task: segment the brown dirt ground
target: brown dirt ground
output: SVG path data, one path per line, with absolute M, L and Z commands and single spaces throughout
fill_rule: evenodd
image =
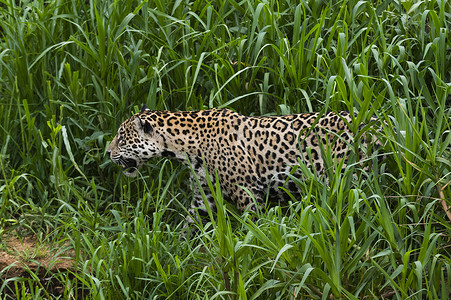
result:
M 7 281 L 6 287 L 2 290 L 2 297 L 5 296 L 5 299 L 17 299 L 15 293 L 15 280 L 10 279 L 17 277 L 31 279 L 33 286 L 39 285 L 45 288 L 47 295 L 60 296 L 64 295 L 64 285 L 52 274 L 61 273 L 67 273 L 67 271 L 74 269 L 74 250 L 62 251 L 63 246 L 53 245 L 40 241 L 34 236 L 22 238 L 2 236 L 3 247 L 0 247 L 0 287 Z M 38 283 L 30 274 L 31 272 L 40 278 Z
M 39 267 L 43 267 L 48 270 L 68 269 L 73 266 L 73 256 L 74 254 L 67 251 L 59 257 L 56 257 L 56 253 L 58 249 L 52 250 L 50 249 L 50 245 L 40 242 L 33 236 L 21 239 L 14 237 L 3 237 L 7 249 L 0 249 L 0 270 L 2 270 L 6 267 L 11 266 L 7 273 L 9 278 L 13 276 L 18 272 L 21 273 L 22 270 L 27 267 L 34 271 Z

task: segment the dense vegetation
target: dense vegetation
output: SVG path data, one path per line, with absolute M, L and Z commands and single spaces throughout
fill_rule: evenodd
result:
M 54 0 L 18 1 L 0 0 L 0 237 L 34 235 L 55 249 L 74 249 L 74 268 L 46 275 L 60 282 L 64 288 L 58 296 L 30 269 L 30 276 L 5 279 L 9 268 L 1 269 L 0 290 L 3 299 L 77 298 L 108 299 L 140 298 L 313 299 L 345 298 L 356 299 L 448 299 L 451 294 L 451 221 L 444 208 L 451 206 L 451 38 L 451 0 L 370 1 L 272 0 L 201 0 L 107 1 Z M 342 173 L 327 172 L 322 178 L 305 170 L 305 176 L 297 181 L 304 194 L 281 207 L 274 204 L 254 222 L 249 214 L 240 215 L 233 206 L 223 202 L 218 190 L 216 201 L 226 209 L 200 230 L 200 234 L 186 241 L 180 238 L 190 195 L 187 179 L 190 169 L 165 159 L 154 159 L 136 179 L 127 179 L 105 155 L 105 149 L 120 123 L 146 103 L 150 109 L 191 110 L 225 106 L 244 114 L 262 115 L 314 111 L 344 110 L 356 112 L 358 121 L 367 121 L 372 114 L 386 121 L 380 137 L 386 144 L 387 159 L 378 165 L 375 153 L 369 160 L 373 163 L 368 173 L 353 163 Z

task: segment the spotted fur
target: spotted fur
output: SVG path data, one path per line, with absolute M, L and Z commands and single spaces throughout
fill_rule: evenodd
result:
M 126 176 L 136 176 L 138 169 L 149 159 L 159 156 L 172 157 L 192 166 L 212 210 L 216 210 L 215 203 L 207 183 L 205 169 L 211 177 L 216 174 L 224 195 L 234 203 L 240 210 L 255 209 L 252 196 L 259 205 L 263 205 L 267 198 L 271 200 L 283 200 L 287 195 L 280 186 L 294 194 L 299 192 L 296 184 L 287 179 L 287 175 L 300 160 L 319 174 L 324 174 L 325 165 L 321 156 L 321 145 L 325 148 L 329 145 L 336 159 L 347 157 L 353 138 L 349 125 L 352 120 L 348 112 L 338 114 L 331 112 L 324 115 L 317 113 L 309 113 L 280 116 L 247 117 L 227 109 L 216 110 L 170 112 L 166 111 L 151 111 L 144 106 L 141 112 L 123 122 L 107 150 L 113 162 L 121 166 Z M 194 194 L 187 220 L 193 222 L 192 216 L 197 216 L 196 211 L 202 216 L 207 214 L 198 185 L 193 184 Z M 301 176 L 295 172 L 293 176 Z

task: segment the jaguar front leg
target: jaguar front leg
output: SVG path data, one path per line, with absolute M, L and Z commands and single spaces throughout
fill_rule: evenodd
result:
M 265 207 L 265 199 L 263 190 L 263 186 L 257 178 L 256 185 L 250 186 L 240 185 L 242 186 L 236 186 L 236 189 L 234 190 L 233 197 L 236 203 L 237 208 L 242 212 L 249 211 L 257 213 L 262 212 Z
M 193 191 L 193 196 L 190 207 L 188 210 L 188 214 L 186 217 L 186 222 L 184 228 L 187 228 L 191 227 L 191 231 L 195 231 L 194 227 L 194 223 L 199 223 L 206 224 L 210 219 L 208 209 L 205 205 L 204 196 L 209 208 L 214 215 L 217 210 L 214 197 L 207 182 L 206 178 L 201 177 L 197 176 L 197 181 L 191 173 L 190 179 Z

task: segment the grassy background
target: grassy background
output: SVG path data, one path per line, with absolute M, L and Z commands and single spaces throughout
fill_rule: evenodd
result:
M 451 124 L 451 4 L 450 0 L 413 1 L 293 1 L 289 0 L 197 1 L 98 1 L 60 0 L 14 1 L 0 0 L 0 237 L 33 235 L 57 249 L 75 248 L 75 268 L 47 275 L 63 283 L 65 290 L 58 296 L 64 299 L 87 296 L 94 299 L 152 298 L 299 299 L 310 298 L 391 299 L 447 299 L 451 294 L 451 227 L 442 205 L 451 206 Z M 105 149 L 120 123 L 144 103 L 152 109 L 191 110 L 225 106 L 244 114 L 266 115 L 325 110 L 358 111 L 358 120 L 367 120 L 373 114 L 388 122 L 380 136 L 387 142 L 388 160 L 375 168 L 353 181 L 354 165 L 341 174 L 326 173 L 329 184 L 307 171 L 298 183 L 305 193 L 285 207 L 273 206 L 254 223 L 225 203 L 228 212 L 200 229 L 201 235 L 188 241 L 179 240 L 190 192 L 186 180 L 190 170 L 164 159 L 154 159 L 137 179 L 128 179 L 105 157 Z M 56 298 L 32 270 L 27 278 L 1 279 L 0 292 L 8 300 L 13 282 L 19 292 L 16 299 Z M 222 205 L 222 196 L 217 194 L 218 205 Z

